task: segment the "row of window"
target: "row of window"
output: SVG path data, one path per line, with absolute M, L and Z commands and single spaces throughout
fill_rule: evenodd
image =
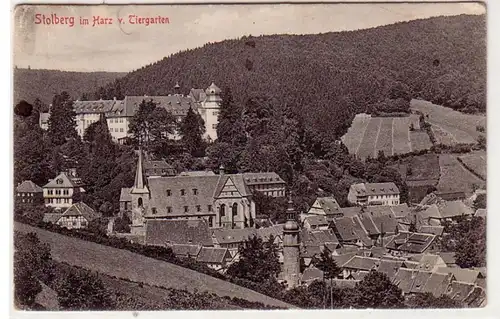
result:
M 219 111 L 213 111 L 213 116 L 218 116 L 219 115 Z
M 195 206 L 196 212 L 201 212 L 201 205 L 197 205 Z M 208 212 L 212 212 L 213 210 L 212 204 L 207 206 Z M 167 209 L 167 213 L 172 213 L 172 208 L 171 206 L 167 206 L 166 209 Z M 184 209 L 184 213 L 188 213 L 189 211 L 189 206 L 184 206 L 183 209 Z M 157 214 L 157 209 L 158 208 L 154 207 L 152 209 L 152 215 Z
M 125 119 L 121 118 L 115 118 L 113 119 L 108 119 L 109 123 L 123 123 L 123 120 Z
M 114 128 L 114 132 L 124 132 L 124 128 L 121 128 L 117 129 L 119 128 Z M 113 132 L 113 128 L 108 129 L 111 131 L 109 132 Z
M 64 199 L 58 198 L 47 198 L 46 200 L 45 198 L 45 203 L 48 204 L 60 204 L 65 203 L 63 204 L 68 204 L 70 203 L 70 199 L 68 198 L 62 198 Z
M 180 195 L 183 196 L 185 196 L 186 192 L 185 188 L 180 190 Z M 198 195 L 198 190 L 195 188 L 193 188 L 192 191 L 193 195 Z M 172 191 L 169 189 L 167 189 L 166 192 L 167 196 L 171 196 L 172 195 Z
M 217 124 L 212 124 L 212 129 L 216 129 L 217 128 Z
M 33 193 L 17 193 L 17 197 L 18 196 L 26 197 L 24 196 L 29 197 L 35 196 L 33 194 Z
M 60 222 L 58 223 L 59 225 L 68 227 L 69 226 L 77 226 L 77 222 L 75 221 L 66 221 L 64 222 Z M 85 221 L 81 221 L 80 224 L 81 227 L 85 227 L 87 226 L 87 222 Z
M 67 189 L 62 190 L 58 189 L 55 190 L 55 195 L 69 195 L 69 190 Z M 54 190 L 50 189 L 47 191 L 48 195 L 54 195 Z
M 376 195 L 368 197 L 371 199 L 382 199 L 391 198 L 395 198 L 398 196 L 396 195 Z

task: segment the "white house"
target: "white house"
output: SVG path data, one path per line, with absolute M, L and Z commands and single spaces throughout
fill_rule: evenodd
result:
M 57 209 L 63 209 L 68 208 L 72 206 L 75 200 L 75 196 L 81 193 L 85 192 L 81 179 L 77 177 L 74 172 L 62 172 L 43 186 L 43 194 L 44 202 L 46 207 L 51 207 Z
M 386 205 L 390 206 L 399 205 L 400 201 L 400 192 L 397 186 L 392 182 L 386 183 L 360 183 L 351 185 L 347 198 L 349 202 L 353 204 L 364 205 Z

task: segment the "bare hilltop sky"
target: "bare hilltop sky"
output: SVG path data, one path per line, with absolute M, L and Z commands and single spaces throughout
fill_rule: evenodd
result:
M 132 6 L 125 5 L 63 6 L 46 6 L 26 5 L 16 7 L 14 16 L 13 63 L 19 67 L 30 67 L 34 69 L 55 69 L 77 71 L 107 71 L 128 72 L 161 59 L 178 51 L 199 47 L 209 42 L 216 42 L 248 35 L 293 34 L 310 34 L 369 28 L 398 22 L 437 16 L 447 16 L 463 14 L 485 14 L 485 8 L 479 3 L 419 3 L 367 4 L 356 4 L 213 5 L 154 5 Z M 147 25 L 146 17 L 153 18 L 157 17 L 154 22 L 164 22 Z M 80 17 L 88 19 L 89 25 L 80 25 Z M 64 24 L 51 24 L 65 17 Z M 124 19 L 120 24 L 118 18 Z

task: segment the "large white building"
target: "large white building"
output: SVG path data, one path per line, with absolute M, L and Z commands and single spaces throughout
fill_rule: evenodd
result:
M 351 185 L 348 195 L 348 201 L 353 204 L 364 205 L 385 205 L 392 206 L 400 204 L 400 192 L 397 186 L 392 182 L 386 183 L 360 183 Z
M 76 129 L 79 135 L 83 138 L 85 131 L 92 123 L 96 122 L 100 119 L 101 113 L 105 115 L 110 132 L 113 139 L 118 142 L 122 141 L 129 136 L 128 132 L 130 121 L 143 101 L 152 101 L 160 107 L 164 108 L 168 111 L 179 121 L 185 116 L 190 108 L 201 116 L 205 125 L 205 133 L 204 138 L 210 141 L 216 140 L 217 136 L 216 128 L 222 100 L 220 96 L 221 91 L 213 82 L 206 90 L 200 89 L 192 89 L 188 95 L 176 93 L 165 96 L 127 96 L 122 100 L 118 100 L 74 101 L 74 107 L 76 114 Z M 47 129 L 48 114 L 44 112 L 41 116 L 40 125 L 43 129 Z M 178 84 L 174 89 L 178 91 Z M 175 133 L 174 138 L 179 137 Z

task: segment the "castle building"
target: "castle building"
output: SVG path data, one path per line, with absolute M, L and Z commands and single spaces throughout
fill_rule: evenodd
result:
M 173 176 L 156 176 L 144 177 L 143 158 L 142 152 L 140 152 L 136 172 L 134 185 L 130 188 L 122 188 L 120 199 L 121 212 L 131 216 L 133 231 L 138 234 L 144 230 L 145 221 L 154 219 L 171 220 L 190 220 L 205 219 L 210 228 L 225 228 L 238 229 L 255 227 L 256 209 L 251 190 L 247 183 L 246 173 L 240 174 L 225 174 L 223 168 L 218 175 L 211 172 L 189 172 Z M 275 173 L 259 173 L 257 180 L 263 181 L 258 187 L 263 189 L 270 179 L 276 181 L 278 177 L 283 188 L 275 191 L 276 197 L 284 193 L 284 181 Z M 257 175 L 252 172 L 252 178 Z
M 192 89 L 188 95 L 179 94 L 179 85 L 177 84 L 174 89 L 175 93 L 164 96 L 127 96 L 122 100 L 117 100 L 75 101 L 73 104 L 76 115 L 76 129 L 79 135 L 83 137 L 86 129 L 93 123 L 97 122 L 100 118 L 101 114 L 105 115 L 110 133 L 114 141 L 118 142 L 122 142 L 131 135 L 128 133 L 130 122 L 135 113 L 143 101 L 151 101 L 170 112 L 176 119 L 179 123 L 185 116 L 190 108 L 199 114 L 203 120 L 205 125 L 205 139 L 211 141 L 217 138 L 216 128 L 218 123 L 218 116 L 222 100 L 220 96 L 221 91 L 213 82 L 206 90 L 200 89 Z M 44 129 L 48 128 L 47 124 L 49 113 L 41 113 L 40 118 L 40 127 Z M 170 137 L 176 139 L 180 138 L 177 131 Z
M 299 237 L 300 229 L 298 224 L 296 215 L 291 197 L 291 194 L 289 194 L 287 213 L 287 220 L 283 228 L 283 277 L 289 289 L 293 289 L 299 285 L 300 275 L 300 243 Z

